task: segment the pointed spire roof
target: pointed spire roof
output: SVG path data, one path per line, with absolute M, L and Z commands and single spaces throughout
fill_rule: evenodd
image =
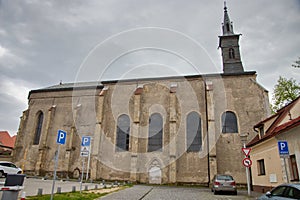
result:
M 223 31 L 223 35 L 234 35 L 232 22 L 230 20 L 227 10 L 226 1 L 224 1 L 224 21 L 222 25 Z

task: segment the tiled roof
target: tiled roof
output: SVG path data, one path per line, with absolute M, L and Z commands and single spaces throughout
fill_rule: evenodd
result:
M 257 128 L 263 125 L 268 121 L 274 118 L 275 118 L 274 122 L 269 126 L 264 135 L 260 140 L 258 135 L 251 140 L 247 145 L 248 146 L 254 146 L 254 145 L 273 137 L 276 135 L 280 134 L 282 132 L 299 125 L 300 123 L 300 116 L 292 120 L 281 125 L 279 125 L 282 121 L 288 114 L 289 112 L 294 106 L 296 104 L 299 102 L 300 96 L 298 96 L 295 100 L 290 103 L 279 110 L 273 115 L 263 120 L 254 126 L 254 128 Z
M 261 142 L 276 136 L 295 127 L 300 126 L 300 116 L 275 128 L 272 132 L 265 135 L 264 135 L 260 140 L 258 135 L 256 135 L 247 145 L 247 147 L 250 147 L 255 145 Z
M 15 143 L 16 137 L 16 136 L 11 137 L 7 131 L 0 131 L 0 144 L 3 146 L 9 147 L 13 148 Z

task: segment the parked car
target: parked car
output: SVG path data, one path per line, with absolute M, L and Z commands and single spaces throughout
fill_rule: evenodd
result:
M 214 194 L 216 194 L 220 192 L 230 192 L 234 194 L 235 195 L 237 195 L 237 192 L 236 183 L 232 176 L 231 175 L 227 175 L 219 174 L 214 176 L 212 184 L 212 189 L 211 189 Z
M 22 169 L 18 167 L 13 163 L 6 161 L 0 161 L 0 177 L 5 176 L 8 174 L 18 174 L 22 173 Z
M 258 198 L 258 200 L 274 200 L 272 199 L 281 200 L 289 200 L 300 199 L 300 183 L 293 183 L 291 184 L 283 184 L 276 187 L 269 191 L 265 194 Z

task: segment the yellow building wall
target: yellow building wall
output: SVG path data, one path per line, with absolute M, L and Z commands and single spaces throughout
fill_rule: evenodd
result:
M 282 161 L 279 155 L 277 144 L 277 140 L 274 138 L 272 138 L 259 144 L 253 147 L 251 152 L 250 155 L 252 162 L 251 173 L 252 171 L 252 182 L 254 186 L 274 187 L 284 182 L 282 168 Z M 265 175 L 258 175 L 258 160 L 262 160 L 260 159 L 264 159 L 265 169 Z M 273 181 L 275 177 L 276 181 Z M 272 182 L 271 178 L 273 178 Z

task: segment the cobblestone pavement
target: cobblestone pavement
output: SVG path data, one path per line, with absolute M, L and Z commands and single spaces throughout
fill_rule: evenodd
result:
M 192 200 L 196 199 L 203 200 L 254 200 L 256 197 L 247 197 L 247 191 L 238 191 L 238 196 L 224 194 L 218 195 L 214 195 L 208 188 L 190 187 L 180 187 L 158 186 L 154 186 L 136 185 L 132 187 L 118 192 L 113 193 L 98 199 L 101 200 L 154 200 L 152 199 L 159 200 Z M 256 196 L 258 195 L 260 194 L 256 194 Z

